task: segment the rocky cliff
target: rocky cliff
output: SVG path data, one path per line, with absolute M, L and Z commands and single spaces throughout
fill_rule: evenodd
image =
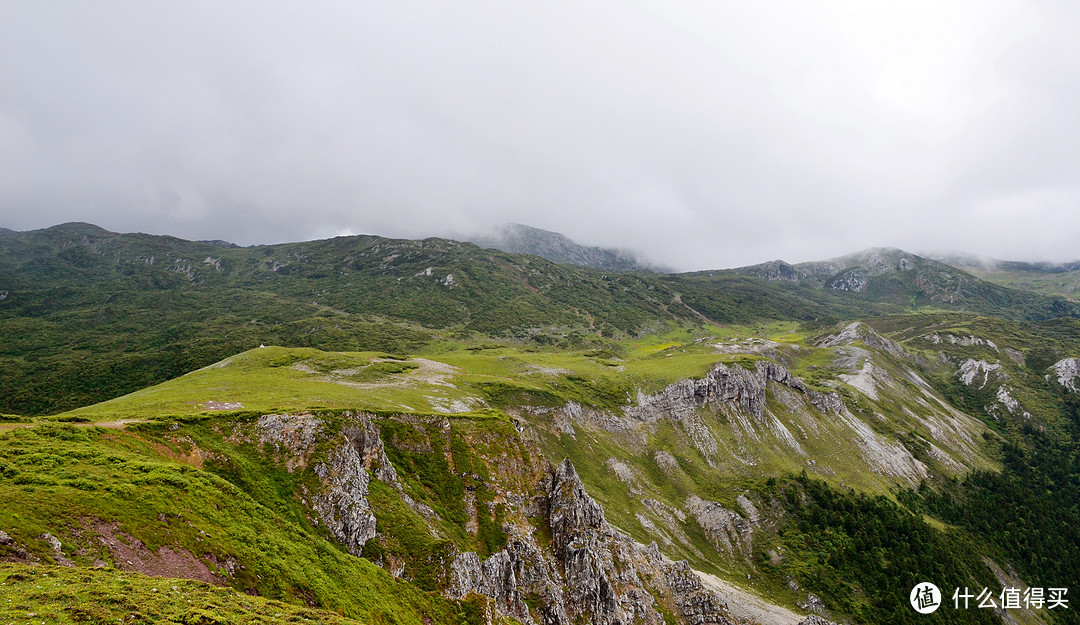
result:
M 521 502 L 507 514 L 503 529 L 507 538 L 504 547 L 482 559 L 478 552 L 452 549 L 444 559 L 440 589 L 448 598 L 486 597 L 490 614 L 512 618 L 526 624 L 563 625 L 586 621 L 598 625 L 663 624 L 667 613 L 690 625 L 737 623 L 717 594 L 707 589 L 686 562 L 674 562 L 662 556 L 656 544 L 644 546 L 607 522 L 603 508 L 588 494 L 572 463 L 566 459 L 526 492 L 501 491 L 502 500 Z M 335 426 L 314 415 L 265 415 L 255 422 L 255 439 L 274 448 L 280 462 L 293 471 L 311 470 L 320 486 L 296 494 L 309 504 L 313 519 L 353 553 L 360 556 L 365 544 L 387 529 L 379 526 L 369 497 L 372 479 L 388 484 L 411 506 L 421 505 L 405 496 L 372 414 L 346 412 L 344 422 Z M 435 535 L 442 531 L 436 522 L 427 528 Z
M 552 472 L 544 489 L 548 493 L 536 501 L 548 522 L 551 534 L 550 552 L 541 548 L 531 536 L 515 533 L 508 542 L 507 547 L 481 562 L 475 553 L 458 554 L 453 563 L 449 595 L 462 598 L 473 592 L 490 597 L 501 613 L 526 623 L 565 624 L 582 621 L 603 625 L 638 623 L 657 625 L 664 622 L 663 610 L 679 615 L 681 622 L 697 625 L 708 623 L 735 624 L 722 601 L 705 587 L 685 562 L 672 562 L 661 555 L 655 544 L 645 547 L 606 522 L 603 509 L 587 494 L 572 464 L 565 460 Z M 535 619 L 526 607 L 530 597 L 537 607 Z
M 781 365 L 771 360 L 763 360 L 755 363 L 753 371 L 740 366 L 717 365 L 703 379 L 686 379 L 669 386 L 659 394 L 648 396 L 639 393 L 638 405 L 627 409 L 627 414 L 645 421 L 666 417 L 677 419 L 685 418 L 693 410 L 707 405 L 728 403 L 736 405 L 741 411 L 763 420 L 765 413 L 767 384 L 771 381 L 780 383 L 802 394 L 816 407 L 823 412 L 838 412 L 844 407 L 837 393 L 825 393 L 810 389 Z
M 1052 366 L 1051 369 L 1059 384 L 1074 391 L 1080 391 L 1080 386 L 1077 382 L 1080 377 L 1080 358 L 1068 358 L 1059 361 Z

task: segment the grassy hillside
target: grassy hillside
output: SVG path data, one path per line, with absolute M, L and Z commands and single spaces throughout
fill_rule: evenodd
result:
M 106 566 L 138 570 L 163 577 L 192 577 L 272 599 L 313 605 L 367 622 L 422 623 L 426 614 L 441 622 L 456 622 L 475 611 L 395 580 L 390 574 L 366 560 L 355 558 L 311 524 L 300 503 L 290 498 L 293 475 L 271 463 L 260 462 L 260 452 L 250 446 L 223 445 L 212 431 L 230 423 L 230 419 L 217 419 L 212 425 L 203 418 L 185 427 L 180 438 L 166 438 L 151 425 L 141 431 L 54 424 L 15 428 L 0 434 L 0 496 L 7 503 L 0 512 L 0 525 L 13 542 L 0 547 L 0 559 L 27 560 L 20 552 L 33 554 L 29 559 L 80 567 Z M 117 600 L 120 606 L 98 606 L 107 615 L 146 590 L 146 582 L 137 580 Z M 99 582 L 122 588 L 124 580 L 89 574 Z M 206 456 L 189 454 L 196 440 L 206 445 Z M 44 537 L 47 532 L 61 542 L 55 551 Z M 76 596 L 93 588 L 67 592 Z
M 1022 428 L 1025 422 L 1060 433 L 1069 421 L 1053 401 L 1062 397 L 1038 372 L 1045 361 L 1079 348 L 1070 322 L 1024 323 L 946 314 L 875 319 L 880 335 L 864 325 L 827 327 L 784 322 L 746 326 L 677 326 L 636 339 L 604 340 L 575 349 L 523 345 L 514 341 L 432 341 L 417 353 L 327 352 L 310 348 L 257 347 L 174 380 L 104 403 L 28 423 L 0 424 L 0 498 L 15 503 L 0 511 L 0 527 L 15 543 L 0 547 L 0 557 L 12 559 L 21 548 L 45 562 L 119 566 L 116 542 L 145 547 L 138 561 L 152 568 L 167 547 L 191 575 L 298 606 L 310 604 L 365 621 L 430 615 L 436 622 L 470 622 L 483 613 L 483 604 L 455 603 L 432 593 L 444 587 L 446 554 L 473 549 L 483 557 L 502 548 L 509 527 L 527 526 L 542 545 L 545 529 L 513 493 L 530 493 L 542 482 L 543 464 L 569 458 L 611 521 L 643 544 L 656 541 L 663 553 L 732 580 L 776 603 L 795 608 L 810 592 L 822 598 L 831 614 L 861 622 L 904 622 L 902 598 L 888 579 L 921 575 L 956 583 L 994 584 L 982 556 L 1018 570 L 1028 579 L 1055 583 L 1035 563 L 1050 555 L 1042 545 L 1075 545 L 1057 516 L 1043 528 L 1054 540 L 1017 544 L 1004 529 L 974 524 L 963 506 L 976 511 L 988 497 L 1012 515 L 1052 509 L 1050 495 L 1019 496 L 1020 467 L 999 452 L 1014 444 L 1041 458 L 1046 446 Z M 318 483 L 309 467 L 329 455 L 331 437 L 299 456 L 260 440 L 256 424 L 265 414 L 312 415 L 332 431 L 349 423 L 349 409 L 374 414 L 402 490 L 373 480 L 369 495 L 380 532 L 357 559 L 315 522 L 307 499 Z M 760 418 L 728 403 L 703 405 L 687 416 L 628 419 L 622 413 L 686 378 L 700 378 L 718 364 L 751 373 L 766 361 L 782 365 L 815 392 L 837 392 L 845 408 L 841 413 L 823 412 L 793 387 L 770 380 Z M 980 420 L 958 412 L 950 401 L 972 390 L 957 377 L 959 362 L 973 357 L 1013 363 L 1003 368 L 1030 417 L 996 421 L 994 411 L 974 410 Z M 747 525 L 727 548 L 720 531 L 695 515 L 703 504 Z M 950 616 L 975 623 L 985 612 Z M 44 534 L 58 537 L 62 549 L 54 552 Z M 125 593 L 149 592 L 134 581 Z M 398 571 L 399 582 L 372 562 Z M 984 339 L 952 343 L 945 336 Z
M 987 274 L 980 269 L 967 265 L 955 266 L 895 249 L 874 248 L 835 259 L 792 265 L 778 261 L 731 270 L 726 273 L 763 279 L 790 292 L 810 292 L 843 293 L 842 301 L 868 303 L 905 307 L 910 311 L 928 308 L 962 310 L 1016 320 L 1042 320 L 1060 317 L 1076 317 L 1080 309 L 1073 300 L 1061 297 L 1060 291 L 1027 288 L 1034 283 L 1021 281 L 1011 285 L 1000 279 L 984 279 L 988 274 L 1002 277 L 1000 273 Z M 847 314 L 846 319 L 856 315 Z
M 1004 264 L 994 269 L 972 268 L 967 271 L 983 280 L 1009 288 L 1025 290 L 1053 296 L 1061 296 L 1074 301 L 1080 299 L 1080 269 L 1073 269 L 1057 271 L 1051 271 L 1032 268 L 1023 263 L 1018 266 Z
M 776 319 L 823 323 L 900 312 L 926 306 L 957 308 L 1008 317 L 1037 319 L 1078 314 L 1075 303 L 998 287 L 958 272 L 959 278 L 921 270 L 873 277 L 868 291 L 855 293 L 716 272 L 671 276 L 604 273 L 440 239 L 405 241 L 363 236 L 241 249 L 160 236 L 112 233 L 87 224 L 67 224 L 43 230 L 0 235 L 0 367 L 0 411 L 21 414 L 46 414 L 95 403 L 186 373 L 260 344 L 340 350 L 410 352 L 441 337 L 493 336 L 569 348 L 604 337 L 639 335 L 658 325 L 673 322 L 751 323 Z
M 254 617 L 375 622 L 473 624 L 497 614 L 479 594 L 458 601 L 445 598 L 457 553 L 498 554 L 511 538 L 551 549 L 544 500 L 552 466 L 568 458 L 609 521 L 634 539 L 793 610 L 814 594 L 833 618 L 861 622 L 908 622 L 912 616 L 895 584 L 931 577 L 945 584 L 993 585 L 999 568 L 1046 587 L 1076 582 L 1068 564 L 1077 550 L 1075 492 L 1078 397 L 1047 372 L 1054 362 L 1080 356 L 1080 323 L 1072 302 L 995 286 L 953 268 L 898 252 L 856 255 L 841 263 L 676 275 L 613 275 L 445 240 L 403 241 L 361 236 L 249 249 L 104 231 L 81 223 L 34 232 L 0 234 L 0 496 L 0 557 L 19 603 L 3 615 L 18 619 L 47 599 L 52 622 L 117 619 L 137 601 L 147 621 L 206 622 L 247 609 Z M 385 452 L 359 469 L 377 533 L 361 547 L 345 543 L 316 508 L 329 462 L 348 445 L 370 444 L 369 426 L 378 431 Z M 172 585 L 177 598 L 214 606 L 213 615 L 153 600 Z M 188 584 L 160 584 L 136 573 L 199 579 L 234 592 Z M 944 615 L 947 622 L 984 622 L 989 612 Z M 62 595 L 59 582 L 79 576 L 80 590 Z M 27 571 L 29 561 L 75 569 Z M 93 596 L 125 596 L 90 608 Z M 539 595 L 525 602 L 538 619 Z
M 223 625 L 229 623 L 273 624 L 282 623 L 318 623 L 345 625 L 369 622 L 343 617 L 337 613 L 249 595 L 233 589 L 187 580 L 154 578 L 131 572 L 43 565 L 0 563 L 0 586 L 7 601 L 0 603 L 0 620 L 7 622 L 28 622 L 54 624 L 94 623 L 104 625 L 135 622 L 192 625 Z

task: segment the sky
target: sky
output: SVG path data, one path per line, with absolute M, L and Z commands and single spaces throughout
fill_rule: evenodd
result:
M 362 233 L 411 238 L 480 232 L 509 221 L 557 231 L 581 243 L 638 250 L 655 261 L 680 270 L 732 267 L 781 258 L 793 262 L 833 257 L 869 247 L 890 246 L 917 252 L 959 251 L 1005 259 L 1063 261 L 1080 259 L 1080 3 L 1073 0 L 967 1 L 657 1 L 434 2 L 114 1 L 0 0 L 0 226 L 24 231 L 76 220 L 113 230 L 262 244 Z

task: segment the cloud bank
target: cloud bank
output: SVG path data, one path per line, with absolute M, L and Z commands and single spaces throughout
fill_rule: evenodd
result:
M 366 2 L 103 2 L 88 3 L 4 2 L 0 30 L 0 226 L 23 230 L 78 220 L 109 228 L 253 244 L 361 233 L 414 237 L 483 230 L 498 222 L 519 222 L 563 233 L 583 243 L 637 249 L 660 262 L 686 270 L 742 265 L 777 258 L 800 262 L 874 246 L 895 246 L 913 250 L 960 250 L 1002 258 L 1061 261 L 1080 258 L 1080 17 L 1076 2 L 653 2 Z

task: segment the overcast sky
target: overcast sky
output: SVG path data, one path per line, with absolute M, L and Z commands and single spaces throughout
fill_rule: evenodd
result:
M 107 228 L 256 244 L 365 233 L 411 238 L 481 230 L 500 222 L 519 222 L 563 233 L 582 243 L 633 248 L 678 269 L 720 268 L 782 258 L 794 262 L 835 256 L 871 246 L 964 251 L 996 257 L 1063 261 L 1080 258 L 1080 6 L 1075 0 L 846 2 L 508 1 L 193 2 L 0 0 L 0 226 L 23 230 L 82 220 Z

